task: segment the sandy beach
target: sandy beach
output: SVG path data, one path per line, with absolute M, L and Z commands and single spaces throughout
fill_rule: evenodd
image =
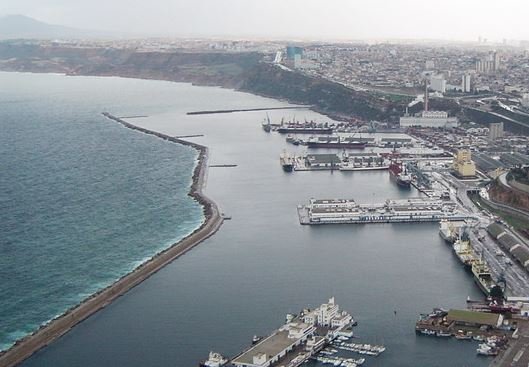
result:
M 52 342 L 66 333 L 77 324 L 103 308 L 135 286 L 139 284 L 150 276 L 212 235 L 219 229 L 223 221 L 216 204 L 204 195 L 202 191 L 205 181 L 208 157 L 208 149 L 204 146 L 138 127 L 108 113 L 103 113 L 104 116 L 131 129 L 177 143 L 190 146 L 198 150 L 199 154 L 198 161 L 193 173 L 192 182 L 189 195 L 199 202 L 203 207 L 205 219 L 201 226 L 188 236 L 174 244 L 117 281 L 110 286 L 98 292 L 33 333 L 18 341 L 9 349 L 0 354 L 0 367 L 10 367 L 19 364 L 34 353 Z

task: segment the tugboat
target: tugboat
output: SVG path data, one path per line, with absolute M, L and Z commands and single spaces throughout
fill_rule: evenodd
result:
M 408 188 L 412 187 L 411 186 L 411 176 L 402 168 L 402 164 L 395 161 L 392 161 L 389 167 L 390 178 L 396 182 L 399 187 Z
M 294 158 L 289 155 L 288 153 L 284 152 L 280 155 L 280 163 L 282 167 L 285 172 L 292 172 L 294 168 Z

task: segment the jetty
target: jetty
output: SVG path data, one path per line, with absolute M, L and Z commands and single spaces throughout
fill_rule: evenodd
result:
M 429 198 L 416 197 L 418 198 L 399 199 L 397 200 L 387 199 L 384 203 L 362 204 L 358 204 L 352 199 L 311 199 L 308 205 L 301 205 L 297 207 L 300 224 L 305 225 L 336 224 L 353 224 L 386 223 L 427 222 L 438 222 L 444 219 L 451 220 L 463 220 L 468 219 L 468 215 L 458 211 L 455 203 L 451 201 Z
M 197 111 L 187 112 L 186 115 L 194 115 L 215 114 L 229 113 L 244 112 L 263 111 L 278 110 L 301 109 L 307 109 L 312 107 L 310 106 L 296 106 L 294 107 L 290 106 L 288 107 L 270 107 L 258 108 L 238 109 L 216 110 L 211 110 Z
M 68 310 L 62 315 L 41 326 L 37 331 L 19 340 L 9 349 L 0 353 L 0 367 L 14 367 L 42 348 L 48 345 L 65 334 L 75 326 L 109 304 L 177 258 L 181 256 L 215 233 L 224 221 L 216 204 L 204 194 L 202 190 L 205 182 L 205 176 L 207 168 L 208 152 L 207 147 L 133 125 L 104 111 L 104 116 L 111 120 L 121 124 L 126 127 L 146 134 L 153 135 L 165 140 L 189 146 L 199 151 L 198 162 L 194 170 L 189 195 L 202 205 L 205 216 L 205 220 L 200 227 L 183 239 L 157 254 L 130 273 L 124 276 L 111 285 L 90 296 L 79 304 Z

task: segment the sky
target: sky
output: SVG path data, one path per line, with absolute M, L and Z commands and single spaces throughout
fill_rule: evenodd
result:
M 191 36 L 260 37 L 299 39 L 357 40 L 362 39 L 432 39 L 476 41 L 480 37 L 498 41 L 505 39 L 529 39 L 529 28 L 526 21 L 529 10 L 529 0 L 345 0 L 121 0 L 0 0 L 0 15 L 23 14 L 45 22 L 92 30 L 107 30 L 135 34 L 177 36 L 183 37 Z

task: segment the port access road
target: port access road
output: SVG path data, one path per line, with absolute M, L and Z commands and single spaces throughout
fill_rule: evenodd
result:
M 443 173 L 435 177 L 442 180 L 451 187 L 451 194 L 455 195 L 456 201 L 462 208 L 478 219 L 469 232 L 472 247 L 487 263 L 495 279 L 504 278 L 507 288 L 507 295 L 524 297 L 529 295 L 529 274 L 513 259 L 511 259 L 510 254 L 505 252 L 494 239 L 487 234 L 486 227 L 493 221 L 492 217 L 475 206 L 466 193 L 475 187 L 470 185 L 466 182 L 457 179 L 448 173 Z M 519 239 L 523 243 L 527 243 L 520 236 L 507 226 L 503 226 L 505 231 L 509 234 Z

